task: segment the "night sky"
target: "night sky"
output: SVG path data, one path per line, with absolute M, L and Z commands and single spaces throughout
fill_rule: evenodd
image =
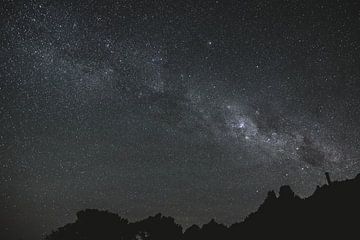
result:
M 172 216 L 186 228 L 192 223 L 203 224 L 213 218 L 225 224 L 240 221 L 259 206 L 269 191 L 288 183 L 300 196 L 309 196 L 317 186 L 325 183 L 324 171 L 329 171 L 333 179 L 351 178 L 360 171 L 360 1 L 253 0 L 233 1 L 144 1 L 127 0 L 119 1 L 19 1 L 1 0 L 0 12 L 0 239 L 22 238 L 34 239 L 76 219 L 75 212 L 85 208 L 107 209 L 131 220 L 137 220 L 159 212 Z

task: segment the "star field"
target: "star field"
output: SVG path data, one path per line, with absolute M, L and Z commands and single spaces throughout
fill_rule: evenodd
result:
M 300 195 L 307 196 L 325 181 L 324 172 L 329 171 L 334 179 L 350 178 L 359 173 L 360 111 L 360 82 L 359 1 L 353 1 L 125 1 L 6 1 L 1 4 L 0 73 L 0 239 L 36 239 L 56 228 L 74 220 L 76 211 L 86 208 L 108 209 L 130 219 L 139 219 L 158 212 L 172 216 L 183 226 L 208 222 L 212 218 L 227 224 L 241 220 L 258 207 L 268 191 L 287 183 Z

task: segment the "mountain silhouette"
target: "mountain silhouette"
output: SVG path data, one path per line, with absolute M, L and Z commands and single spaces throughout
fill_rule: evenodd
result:
M 180 225 L 176 224 L 172 217 L 166 217 L 158 214 L 137 222 L 132 223 L 113 213 L 92 209 L 87 209 L 77 213 L 77 220 L 60 228 L 46 236 L 46 240 L 98 240 L 102 239 L 113 240 L 193 240 L 205 239 L 207 240 L 234 239 L 317 239 L 359 239 L 360 189 L 360 174 L 350 180 L 332 182 L 328 173 L 326 173 L 327 184 L 317 188 L 311 196 L 303 199 L 296 195 L 289 186 L 281 186 L 278 196 L 274 191 L 270 191 L 265 200 L 256 212 L 252 213 L 242 222 L 234 224 L 228 227 L 213 220 L 201 227 L 193 225 L 184 231 Z

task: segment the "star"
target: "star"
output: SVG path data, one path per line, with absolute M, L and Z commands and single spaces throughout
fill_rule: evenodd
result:
M 334 179 L 350 178 L 359 172 L 360 114 L 359 72 L 358 33 L 353 23 L 358 22 L 358 1 L 341 1 L 335 5 L 326 2 L 306 1 L 300 5 L 293 1 L 278 1 L 255 4 L 247 0 L 228 3 L 217 1 L 200 1 L 194 4 L 189 1 L 165 1 L 161 6 L 143 1 L 82 1 L 6 1 L 2 4 L 0 90 L 0 212 L 4 234 L 0 231 L 0 239 L 36 239 L 73 220 L 76 211 L 87 208 L 106 209 L 131 219 L 141 219 L 158 212 L 172 216 L 185 227 L 191 224 L 202 224 L 214 217 L 220 222 L 229 225 L 244 218 L 257 209 L 268 191 L 278 189 L 283 183 L 293 186 L 299 196 L 306 197 L 324 182 L 323 171 L 329 171 Z

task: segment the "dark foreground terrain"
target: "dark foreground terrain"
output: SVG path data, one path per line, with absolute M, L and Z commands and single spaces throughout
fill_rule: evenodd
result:
M 65 225 L 47 236 L 46 240 L 106 240 L 123 240 L 132 239 L 137 240 L 144 239 L 169 240 L 230 239 L 356 239 L 360 239 L 360 223 L 359 219 L 360 207 L 360 174 L 353 179 L 339 182 L 332 182 L 327 174 L 328 184 L 317 188 L 313 195 L 305 199 L 296 196 L 289 186 L 282 186 L 277 197 L 274 191 L 270 191 L 264 202 L 257 211 L 249 215 L 243 222 L 234 224 L 228 227 L 218 223 L 213 220 L 201 227 L 194 225 L 184 231 L 180 225 L 176 224 L 173 218 L 158 214 L 137 222 L 131 223 L 117 215 L 109 212 L 90 209 L 78 212 L 76 222 Z

